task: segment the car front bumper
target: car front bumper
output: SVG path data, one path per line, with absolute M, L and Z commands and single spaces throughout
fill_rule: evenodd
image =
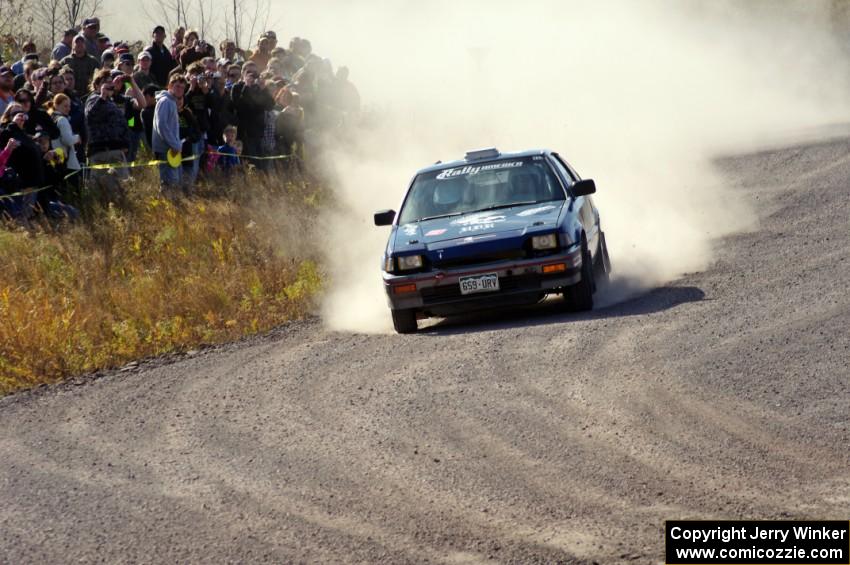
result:
M 494 306 L 525 303 L 536 300 L 542 295 L 578 283 L 581 277 L 581 249 L 578 244 L 559 253 L 533 259 L 511 260 L 452 269 L 435 270 L 407 275 L 396 275 L 384 272 L 383 281 L 390 308 L 394 310 L 413 309 L 432 315 L 445 315 Z M 500 290 L 496 291 L 462 295 L 460 290 L 459 279 L 464 276 L 490 274 L 498 274 Z M 544 274 L 544 266 L 565 264 L 565 271 Z M 417 286 L 415 291 L 398 293 L 399 287 L 413 285 Z

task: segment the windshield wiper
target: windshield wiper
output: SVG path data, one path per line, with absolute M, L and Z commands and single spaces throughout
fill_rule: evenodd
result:
M 467 212 L 456 212 L 452 213 L 445 214 L 426 217 L 421 218 L 415 221 L 418 222 L 426 221 L 430 220 L 451 217 L 461 215 Z
M 537 204 L 546 201 L 525 201 L 527 202 L 522 202 L 489 206 L 484 208 L 467 212 L 465 213 L 474 213 L 479 212 L 490 211 L 499 209 L 503 209 L 528 205 Z
M 479 209 L 445 214 L 426 217 L 416 220 L 416 222 L 420 222 L 435 219 L 444 218 L 462 215 L 489 211 L 536 204 L 547 202 L 551 202 L 553 200 L 546 200 L 542 201 L 528 201 L 506 204 L 494 205 Z

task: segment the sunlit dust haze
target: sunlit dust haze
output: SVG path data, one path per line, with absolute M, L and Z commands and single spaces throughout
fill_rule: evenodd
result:
M 331 329 L 383 332 L 392 328 L 380 280 L 380 261 L 389 230 L 372 226 L 372 213 L 380 208 L 396 208 L 415 170 L 430 163 L 461 158 L 467 149 L 494 146 L 506 151 L 545 146 L 558 151 L 585 177 L 597 180 L 599 207 L 616 275 L 613 294 L 602 298 L 606 303 L 708 267 L 719 236 L 756 227 L 756 212 L 712 165 L 717 156 L 758 148 L 800 130 L 848 121 L 847 30 L 837 18 L 841 2 L 754 0 L 503 1 L 385 0 L 381 1 L 296 0 L 273 4 L 272 25 L 285 46 L 291 36 L 309 37 L 317 53 L 337 65 L 347 65 L 373 118 L 355 146 L 324 153 L 341 205 L 323 220 L 328 227 L 326 246 L 331 281 L 322 312 Z
M 614 289 L 647 289 L 709 266 L 717 237 L 755 227 L 756 210 L 724 181 L 713 161 L 731 151 L 754 150 L 773 136 L 847 119 L 848 113 L 845 57 L 830 22 L 830 3 L 640 1 L 574 2 L 394 2 L 337 6 L 315 18 L 345 21 L 343 26 L 326 28 L 318 45 L 331 45 L 349 67 L 365 101 L 376 113 L 378 123 L 360 135 L 358 149 L 330 153 L 328 163 L 335 173 L 344 208 L 327 219 L 333 233 L 327 246 L 333 280 L 323 312 L 330 328 L 355 331 L 384 331 L 392 328 L 380 282 L 380 259 L 390 229 L 372 226 L 372 213 L 381 208 L 396 208 L 415 170 L 430 163 L 461 158 L 466 149 L 493 146 L 506 150 L 546 147 L 559 151 L 585 177 L 597 180 L 597 202 L 616 274 Z

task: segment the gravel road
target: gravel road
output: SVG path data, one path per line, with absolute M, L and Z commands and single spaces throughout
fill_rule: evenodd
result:
M 721 163 L 729 181 L 755 202 L 761 219 L 757 230 L 718 241 L 712 267 L 627 301 L 586 315 L 564 315 L 548 307 L 439 323 L 414 336 L 334 334 L 317 322 L 293 323 L 265 337 L 123 371 L 0 399 L 0 563 L 121 562 L 211 562 L 571 563 L 662 562 L 664 519 L 695 518 L 846 518 L 850 502 L 850 223 L 850 138 L 727 158 Z

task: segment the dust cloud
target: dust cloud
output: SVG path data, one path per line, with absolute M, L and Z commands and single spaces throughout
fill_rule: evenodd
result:
M 844 54 L 829 28 L 829 2 L 695 2 L 677 1 L 502 2 L 423 2 L 354 3 L 315 18 L 325 24 L 313 45 L 329 46 L 335 64 L 347 64 L 375 118 L 359 136 L 357 147 L 332 151 L 328 157 L 343 207 L 326 220 L 332 228 L 327 247 L 332 279 L 322 313 L 332 329 L 367 332 L 392 329 L 381 286 L 379 264 L 389 230 L 371 225 L 374 210 L 397 207 L 414 171 L 437 160 L 454 160 L 472 148 L 495 146 L 505 151 L 547 146 L 560 152 L 585 178 L 595 178 L 599 190 L 596 196 L 616 275 L 612 294 L 602 299 L 611 302 L 709 266 L 717 237 L 755 227 L 756 211 L 727 186 L 712 162 L 720 154 L 757 147 L 774 136 L 847 118 Z M 329 20 L 346 22 L 337 29 Z

